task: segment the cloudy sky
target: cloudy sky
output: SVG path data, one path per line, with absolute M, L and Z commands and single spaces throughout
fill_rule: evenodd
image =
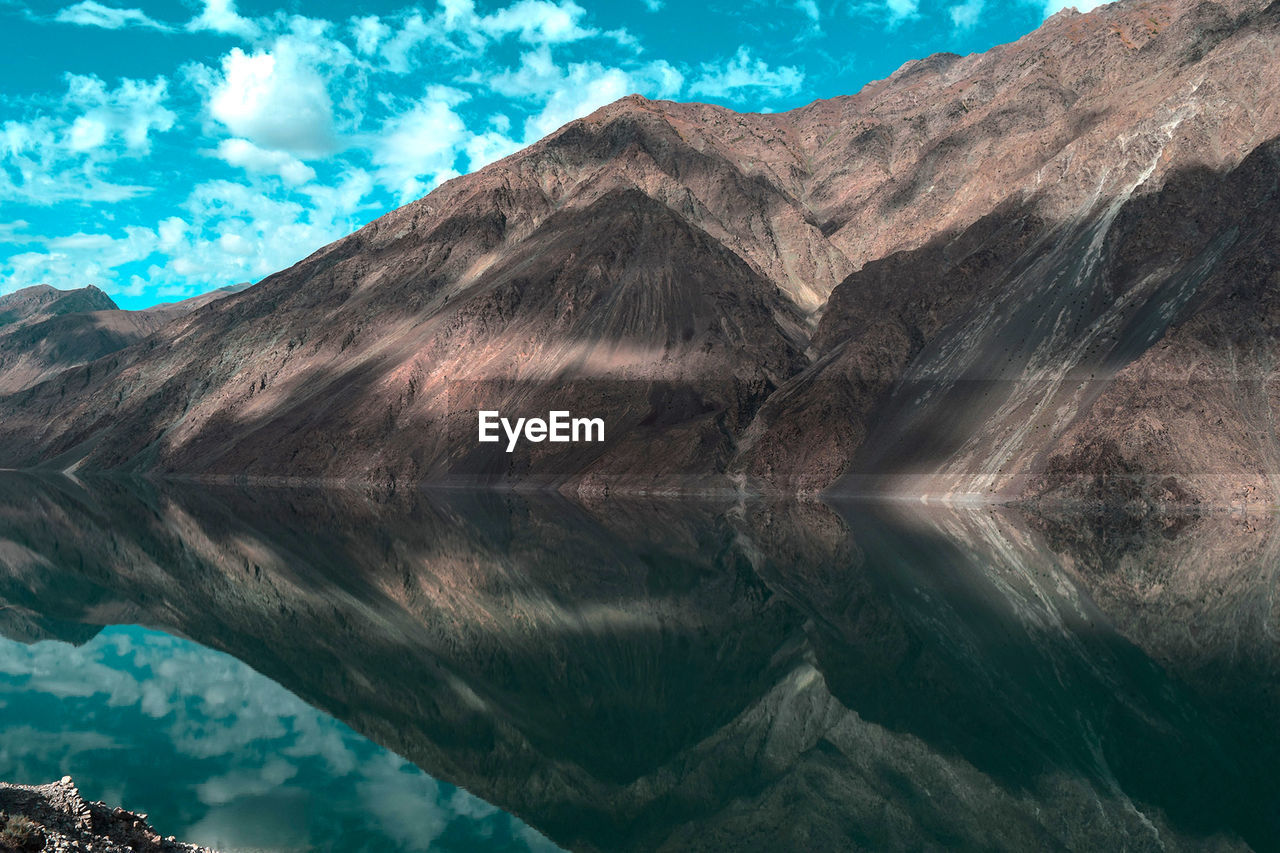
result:
M 518 0 L 439 0 L 418 5 L 248 0 L 87 0 L 45 3 L 0 0 L 0 293 L 44 282 L 64 289 L 95 283 L 125 307 L 143 307 L 229 284 L 260 279 L 452 177 L 474 170 L 619 97 L 636 91 L 649 97 L 712 102 L 740 110 L 783 110 L 858 89 L 868 81 L 885 77 L 905 61 L 942 50 L 969 53 L 1020 37 L 1064 5 L 1095 5 L 1049 0 Z

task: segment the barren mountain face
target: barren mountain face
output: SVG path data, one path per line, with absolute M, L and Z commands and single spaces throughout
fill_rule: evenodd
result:
M 45 285 L 23 289 L 0 297 L 0 394 L 17 392 L 49 380 L 65 370 L 91 362 L 141 341 L 171 320 L 218 298 L 243 289 L 244 285 L 223 288 L 184 301 L 159 305 L 140 311 L 120 310 L 109 296 L 94 286 L 65 291 Z
M 742 115 L 712 106 L 623 99 L 500 162 L 448 184 L 247 290 L 179 318 L 135 345 L 0 398 L 0 464 L 177 472 L 197 476 L 539 484 L 585 493 L 733 488 L 789 492 L 888 490 L 913 494 L 1189 502 L 1276 499 L 1280 457 L 1271 423 L 1277 253 L 1280 13 L 1274 3 L 1121 2 L 1082 15 L 1063 11 L 1021 41 L 966 58 L 943 54 L 913 63 L 859 93 L 776 115 Z M 592 444 L 478 444 L 477 411 L 532 418 L 556 409 L 605 420 L 605 441 Z

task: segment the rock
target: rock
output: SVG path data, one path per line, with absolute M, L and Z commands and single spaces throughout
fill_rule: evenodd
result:
M 205 848 L 179 843 L 171 837 L 168 848 L 160 842 L 160 837 L 145 823 L 145 815 L 134 814 L 120 807 L 109 807 L 100 802 L 86 803 L 80 796 L 70 776 L 65 776 L 57 782 L 41 786 L 29 786 L 0 783 L 0 809 L 11 815 L 19 815 L 36 825 L 44 840 L 44 849 L 96 851 L 132 851 L 136 853 L 158 853 L 162 850 L 176 850 L 182 853 L 212 853 Z

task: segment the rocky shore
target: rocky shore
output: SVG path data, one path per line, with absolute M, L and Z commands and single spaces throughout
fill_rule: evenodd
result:
M 207 848 L 179 842 L 172 836 L 162 837 L 147 824 L 147 816 L 97 802 L 86 802 L 68 775 L 57 782 L 38 786 L 30 786 L 0 783 L 0 853 L 27 853 L 31 851 L 90 851 L 94 853 L 214 853 Z

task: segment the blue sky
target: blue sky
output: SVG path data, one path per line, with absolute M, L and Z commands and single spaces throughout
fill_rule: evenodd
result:
M 1066 4 L 1061 0 L 732 0 L 615 0 L 429 0 L 420 5 L 246 0 L 0 2 L 0 293 L 43 282 L 62 288 L 97 284 L 123 307 L 141 307 L 268 275 L 455 175 L 472 171 L 625 94 L 710 102 L 745 111 L 782 110 L 856 90 L 914 58 L 945 50 L 965 54 L 1016 39 Z

